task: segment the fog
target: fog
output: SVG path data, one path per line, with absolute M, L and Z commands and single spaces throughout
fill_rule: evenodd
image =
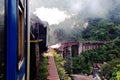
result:
M 89 0 L 63 0 L 65 1 L 57 0 L 48 0 L 50 1 L 46 0 L 31 0 L 30 3 L 31 9 L 30 7 L 31 12 L 33 12 L 37 9 L 36 8 L 44 7 L 49 8 L 58 8 L 58 9 L 66 11 L 70 14 L 81 14 L 81 16 L 87 17 L 85 16 L 94 17 L 105 17 L 109 12 L 109 11 L 115 7 L 115 5 L 119 5 L 120 4 L 120 0 L 91 0 L 93 1 Z
M 38 9 L 42 7 L 49 9 L 53 9 L 55 8 L 66 13 L 66 14 L 71 17 L 67 18 L 66 18 L 57 24 L 55 24 L 49 25 L 50 31 L 49 29 L 50 38 L 48 42 L 53 43 L 55 43 L 65 41 L 73 41 L 75 40 L 70 38 L 75 36 L 72 34 L 77 34 L 77 32 L 80 33 L 78 32 L 84 28 L 84 27 L 87 27 L 87 25 L 85 26 L 86 23 L 88 24 L 88 19 L 93 18 L 91 19 L 98 18 L 107 18 L 110 12 L 116 8 L 116 6 L 119 6 L 120 4 L 120 0 L 63 0 L 65 1 L 57 0 L 31 0 L 30 3 L 30 7 L 31 13 L 33 13 Z M 61 32 L 60 31 L 64 33 L 62 34 L 57 34 L 57 32 Z M 40 17 L 39 17 L 40 19 L 42 18 Z M 47 13 L 49 14 L 48 11 Z

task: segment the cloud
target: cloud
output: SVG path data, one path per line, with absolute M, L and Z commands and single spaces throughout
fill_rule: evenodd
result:
M 59 24 L 57 25 L 51 25 L 49 26 L 51 31 L 50 32 L 50 42 L 54 42 L 55 40 L 55 39 L 52 33 L 53 32 L 58 29 L 62 29 L 68 34 L 71 36 L 71 32 L 75 27 L 79 28 L 86 27 L 88 25 L 87 21 L 89 20 L 87 19 L 102 18 L 106 19 L 111 15 L 111 11 L 116 10 L 116 12 L 118 12 L 120 11 L 117 11 L 116 6 L 120 7 L 120 0 L 62 0 L 64 1 L 58 0 L 30 0 L 31 4 L 30 3 L 30 8 L 31 12 L 36 12 L 38 16 L 42 19 L 42 18 L 43 16 L 45 17 L 44 15 L 48 15 L 47 16 L 46 19 L 45 19 L 42 20 L 48 20 L 49 23 L 50 24 Z M 42 8 L 44 9 L 43 12 L 39 9 Z M 54 19 L 52 19 L 53 17 L 51 16 L 54 16 Z M 36 10 L 34 9 L 39 8 Z M 64 16 L 63 17 L 63 18 L 60 17 Z M 47 18 L 51 18 L 49 19 L 48 19 Z M 66 13 L 67 11 L 67 15 Z M 115 15 L 114 13 L 113 15 Z M 42 16 L 40 16 L 41 14 Z
M 4 13 L 4 8 L 5 4 L 4 6 L 4 0 L 0 0 L 0 15 L 3 15 Z
M 50 24 L 49 25 L 55 24 L 59 24 L 59 23 L 64 21 L 66 19 L 70 18 L 70 15 L 66 14 L 65 11 L 62 11 L 57 8 L 50 8 L 40 7 L 42 8 L 37 8 L 35 12 L 33 13 L 38 16 L 41 20 L 46 21 Z
M 46 0 L 38 0 L 40 1 L 36 0 L 31 0 L 29 1 L 33 4 L 30 5 L 33 10 L 33 8 L 35 9 L 36 7 L 40 7 L 44 6 L 42 7 L 54 8 L 58 8 L 58 9 L 66 11 L 70 13 L 71 14 L 81 14 L 81 16 L 86 17 L 90 17 L 94 18 L 98 17 L 102 18 L 107 16 L 109 13 L 109 11 L 113 9 L 115 5 L 116 5 L 120 4 L 120 0 L 91 0 L 93 1 L 89 0 L 63 0 L 65 1 L 57 0 L 48 0 L 50 1 Z

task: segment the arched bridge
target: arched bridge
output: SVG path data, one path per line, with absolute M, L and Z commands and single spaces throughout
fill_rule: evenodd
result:
M 109 41 L 82 41 L 78 42 L 64 42 L 60 44 L 62 45 L 58 48 L 57 49 L 62 55 L 63 53 L 63 57 L 66 57 L 68 55 L 72 55 L 73 57 L 79 55 L 83 52 L 89 50 L 95 49 L 100 47 L 106 44 L 107 43 L 111 42 Z

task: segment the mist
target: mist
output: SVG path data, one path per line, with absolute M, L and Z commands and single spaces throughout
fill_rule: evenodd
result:
M 120 4 L 120 0 L 91 0 L 93 1 L 89 0 L 63 0 L 65 1 L 57 0 L 48 0 L 50 1 L 46 0 L 31 0 L 30 3 L 31 9 L 30 7 L 31 12 L 33 12 L 37 9 L 36 8 L 44 7 L 49 8 L 58 8 L 58 9 L 67 11 L 69 14 L 80 14 L 78 13 L 82 14 L 86 14 L 85 13 L 90 16 L 95 17 L 93 16 L 98 17 L 105 17 L 111 9 L 113 9 L 115 6 Z
M 75 36 L 72 34 L 76 34 L 78 33 L 79 35 L 79 30 L 81 33 L 81 31 L 84 27 L 88 27 L 87 26 L 83 26 L 88 22 L 88 19 L 100 18 L 107 19 L 110 14 L 110 12 L 116 8 L 117 7 L 115 6 L 120 7 L 120 0 L 91 0 L 93 1 L 89 0 L 63 0 L 65 1 L 57 0 L 31 0 L 30 3 L 31 9 L 31 13 L 35 12 L 37 8 L 41 8 L 42 7 L 47 8 L 51 8 L 51 9 L 55 8 L 65 12 L 71 17 L 67 19 L 66 19 L 58 24 L 49 25 L 50 30 L 49 35 L 50 33 L 50 38 L 51 38 L 49 42 L 52 43 L 62 42 L 65 41 L 72 41 L 76 40 L 72 38 Z M 63 34 L 60 33 L 62 32 Z M 59 37 L 62 36 L 64 37 Z

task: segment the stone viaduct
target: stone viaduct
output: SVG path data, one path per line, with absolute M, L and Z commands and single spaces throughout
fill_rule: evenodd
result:
M 78 42 L 65 42 L 61 43 L 61 47 L 57 49 L 63 56 L 64 57 L 68 56 L 69 55 L 74 56 L 72 57 L 79 55 L 83 52 L 89 50 L 95 49 L 100 47 L 106 44 L 107 43 L 111 42 L 109 41 L 82 41 Z

